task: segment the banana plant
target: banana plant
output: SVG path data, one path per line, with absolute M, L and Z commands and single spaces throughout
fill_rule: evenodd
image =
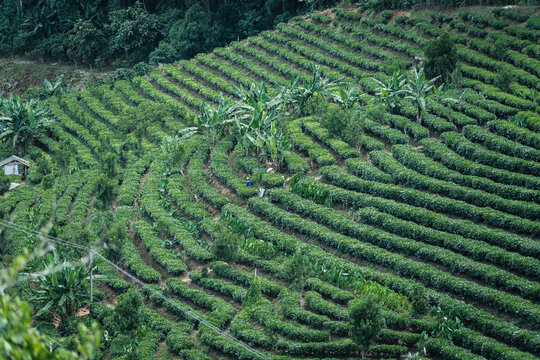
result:
M 376 94 L 379 98 L 385 105 L 389 111 L 394 111 L 399 102 L 400 97 L 406 93 L 406 89 L 407 79 L 398 71 L 394 71 L 393 75 L 389 81 L 386 84 L 379 80 L 373 77 L 370 78 L 376 82 L 379 88 Z
M 435 316 L 437 321 L 433 327 L 432 330 L 431 336 L 435 337 L 444 338 L 451 340 L 453 336 L 455 331 L 459 330 L 463 326 L 462 322 L 460 318 L 460 314 L 458 310 L 453 308 L 446 310 L 442 310 L 439 306 L 435 312 Z
M 58 18 L 58 13 L 55 1 L 45 0 L 40 0 L 34 7 L 26 11 L 25 18 L 22 26 L 31 30 L 34 36 L 38 36 L 48 38 L 58 30 L 61 22 Z
M 268 109 L 267 105 L 262 101 L 258 101 L 249 105 L 244 106 L 244 116 L 237 117 L 235 121 L 237 138 L 243 149 L 246 154 L 254 151 L 257 156 L 261 155 L 265 149 L 265 145 L 267 141 L 267 135 L 274 123 L 277 122 L 278 112 L 274 110 Z
M 34 139 L 44 134 L 46 131 L 54 122 L 50 117 L 50 113 L 45 102 L 32 99 L 26 102 L 21 101 L 19 97 L 5 99 L 0 101 L 0 142 L 9 144 L 20 153 L 23 157 L 27 146 L 31 144 Z
M 361 97 L 362 95 L 360 87 L 356 85 L 352 85 L 346 88 L 342 87 L 338 87 L 336 91 L 332 95 L 332 99 L 343 108 L 348 109 L 352 108 L 356 104 L 361 102 Z
M 458 103 L 460 100 L 460 98 L 456 99 L 452 97 L 447 96 L 446 85 L 448 85 L 444 83 L 439 86 L 434 85 L 433 87 L 433 91 L 436 101 L 441 104 L 444 102 L 453 102 Z
M 236 88 L 237 95 L 240 99 L 237 106 L 238 111 L 242 114 L 238 115 L 244 119 L 250 116 L 250 114 L 257 105 L 258 104 L 262 104 L 264 110 L 271 112 L 280 110 L 284 104 L 283 98 L 281 93 L 276 96 L 270 96 L 267 86 L 264 82 L 260 82 L 258 85 L 252 84 L 247 89 L 242 86 Z
M 232 103 L 231 98 L 224 98 L 221 93 L 217 109 L 213 109 L 205 103 L 202 107 L 200 115 L 196 118 L 196 123 L 200 132 L 206 136 L 212 147 L 215 145 L 215 141 L 223 135 L 228 133 L 229 129 L 229 126 L 234 120 L 237 109 Z
M 275 166 L 277 171 L 280 171 L 283 165 L 284 160 L 284 156 L 290 153 L 291 145 L 287 136 L 283 130 L 282 126 L 275 125 L 277 124 L 272 122 L 270 130 L 266 139 L 266 144 L 267 152 L 272 159 L 272 161 Z
M 416 104 L 417 110 L 417 122 L 422 125 L 422 115 L 426 110 L 426 99 L 429 95 L 433 93 L 433 89 L 435 85 L 435 81 L 441 76 L 438 76 L 427 81 L 425 75 L 423 68 L 415 68 L 411 78 L 410 76 L 407 84 L 407 88 L 405 92 L 405 99 L 411 99 Z
M 53 85 L 49 80 L 45 79 L 43 80 L 41 85 L 43 90 L 42 89 L 41 98 L 45 99 L 50 97 L 56 95 L 60 94 L 62 91 L 62 82 L 64 75 L 65 74 L 61 74 L 56 80 Z
M 313 69 L 313 76 L 309 79 L 303 81 L 300 87 L 297 80 L 294 84 L 296 84 L 287 89 L 282 88 L 279 90 L 288 92 L 287 97 L 291 99 L 291 103 L 298 111 L 301 115 L 305 115 L 305 107 L 309 99 L 315 96 L 320 95 L 326 98 L 334 96 L 332 90 L 348 83 L 342 78 L 334 80 L 330 80 L 327 78 L 322 76 L 320 66 L 316 65 Z
M 73 316 L 83 304 L 89 302 L 88 290 L 86 285 L 89 278 L 90 270 L 93 265 L 87 266 L 74 265 L 70 263 L 65 259 L 59 256 L 57 252 L 53 252 L 52 254 L 48 254 L 43 262 L 44 270 L 41 276 L 37 277 L 38 287 L 34 295 L 28 301 L 34 304 L 37 309 L 36 316 L 39 316 L 50 310 L 57 314 L 62 321 L 68 317 Z
M 173 166 L 179 162 L 184 154 L 184 150 L 183 143 L 192 136 L 196 134 L 197 128 L 195 127 L 187 127 L 189 128 L 182 129 L 177 135 L 173 136 L 168 136 L 163 139 L 160 150 L 163 155 L 167 157 L 168 160 L 167 163 L 169 166 Z

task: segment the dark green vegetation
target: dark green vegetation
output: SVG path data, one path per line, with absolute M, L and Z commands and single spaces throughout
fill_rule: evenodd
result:
M 76 325 L 97 320 L 107 332 L 97 355 L 109 359 L 257 359 L 253 353 L 184 315 L 185 308 L 273 359 L 312 359 L 403 358 L 410 352 L 431 359 L 536 359 L 540 351 L 540 242 L 540 152 L 538 16 L 503 8 L 480 14 L 469 10 L 451 13 L 424 12 L 420 18 L 335 9 L 298 18 L 255 37 L 168 66 L 159 66 L 146 75 L 48 99 L 48 108 L 56 122 L 26 147 L 26 158 L 34 163 L 27 183 L 1 199 L 0 217 L 94 248 L 172 299 L 169 303 L 147 290 L 139 292 L 104 261 L 95 260 L 95 273 L 104 276 L 95 284 L 93 304 L 85 298 L 89 288 L 83 270 L 70 287 L 82 294 L 78 300 L 60 304 L 53 298 L 32 299 L 37 327 L 72 350 Z M 38 239 L 8 228 L 1 234 L 3 262 L 7 264 L 26 247 L 33 247 Z M 19 295 L 49 288 L 51 281 L 19 285 L 12 290 Z M 436 64 L 425 73 L 414 65 L 415 56 Z M 88 254 L 58 247 L 59 255 L 75 259 Z M 455 56 L 455 70 L 439 65 L 446 53 Z M 259 186 L 266 189 L 264 198 L 257 197 Z M 74 315 L 73 307 L 90 310 Z M 245 185 L 248 175 L 255 186 Z
M 315 7 L 331 6 L 335 1 L 306 2 L 295 0 L 240 1 L 236 0 L 220 1 L 185 1 L 179 0 L 157 1 L 128 1 L 106 0 L 89 1 L 49 0 L 1 0 L 0 5 L 0 53 L 9 54 L 22 54 L 92 65 L 130 66 L 142 62 L 172 62 L 180 58 L 188 58 L 234 40 L 256 34 L 301 12 L 308 11 Z
M 332 0 L 228 0 L 224 1 L 210 0 L 197 1 L 185 0 L 148 1 L 104 0 L 80 1 L 60 0 L 1 0 L 0 5 L 0 54 L 17 54 L 72 62 L 78 64 L 103 66 L 128 67 L 138 64 L 134 69 L 117 71 L 119 77 L 136 73 L 141 74 L 148 70 L 144 63 L 170 63 L 181 58 L 185 59 L 238 39 L 257 34 L 299 14 L 336 5 L 340 1 Z M 414 6 L 437 5 L 442 1 L 409 0 L 392 1 L 370 0 L 361 3 L 364 9 L 410 8 Z M 443 5 L 449 7 L 464 5 L 491 5 L 512 3 L 512 1 L 485 1 L 473 0 L 469 1 L 443 1 Z M 344 4 L 353 4 L 351 0 Z

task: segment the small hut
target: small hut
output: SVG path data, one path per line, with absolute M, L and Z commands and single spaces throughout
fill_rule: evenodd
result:
M 4 169 L 4 175 L 18 175 L 24 177 L 26 176 L 28 168 L 31 167 L 29 163 L 23 159 L 13 155 L 4 160 L 0 162 L 0 168 L 3 167 Z

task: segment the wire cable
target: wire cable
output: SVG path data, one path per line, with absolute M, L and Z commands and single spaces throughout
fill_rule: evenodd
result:
M 0 218 L 0 224 L 4 224 L 6 226 L 11 228 L 25 233 L 28 235 L 32 235 L 45 238 L 55 243 L 68 246 L 82 250 L 88 251 L 89 247 L 85 246 L 71 242 L 39 232 L 32 229 L 28 228 L 22 226 L 4 219 Z
M 174 300 L 164 295 L 160 292 L 136 277 L 94 250 L 89 246 L 85 246 L 45 234 L 35 230 L 21 226 L 10 221 L 0 218 L 0 225 L 3 225 L 7 227 L 27 234 L 44 238 L 54 243 L 63 245 L 87 251 L 92 253 L 123 274 L 134 282 L 161 298 L 164 301 L 170 304 L 175 308 L 183 313 L 189 318 L 193 319 L 207 327 L 219 335 L 224 337 L 250 352 L 260 359 L 269 360 L 267 356 L 238 339 L 227 333 L 197 314 L 181 306 Z

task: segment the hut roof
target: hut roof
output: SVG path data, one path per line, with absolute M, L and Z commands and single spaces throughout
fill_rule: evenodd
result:
M 13 162 L 17 162 L 28 167 L 31 165 L 28 162 L 21 158 L 17 156 L 13 155 L 4 160 L 0 162 L 0 167 L 2 167 Z

